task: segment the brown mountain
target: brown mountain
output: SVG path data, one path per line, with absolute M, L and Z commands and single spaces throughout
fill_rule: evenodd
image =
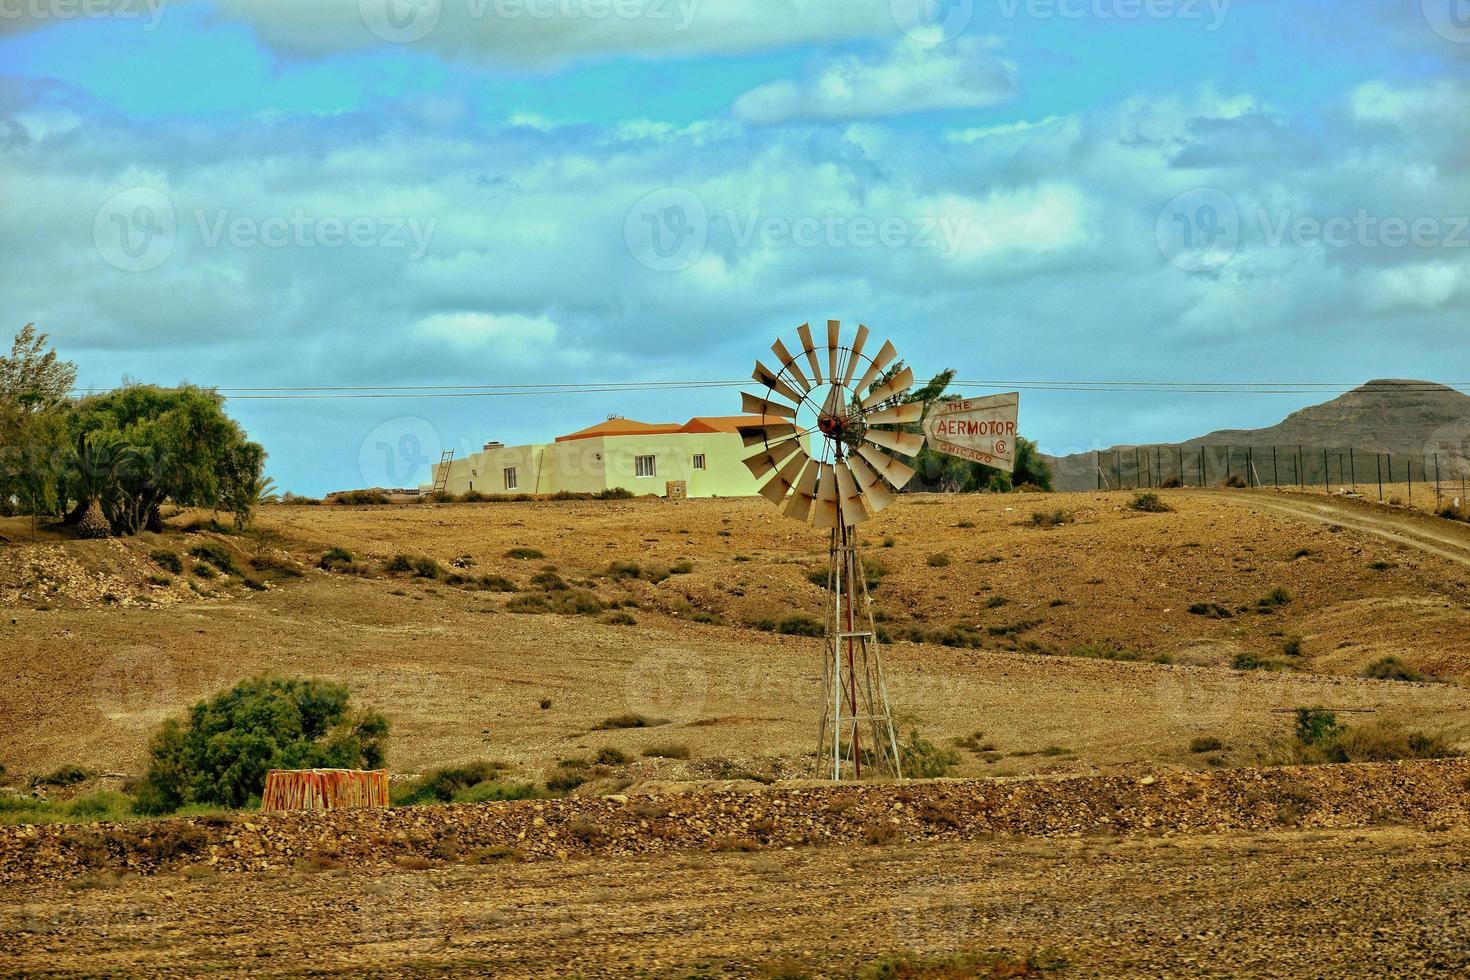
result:
M 1470 466 L 1470 396 L 1447 386 L 1425 381 L 1386 379 L 1371 381 L 1332 400 L 1296 411 L 1274 426 L 1252 430 L 1222 429 L 1181 443 L 1149 444 L 1147 451 L 1161 450 L 1155 457 L 1165 476 L 1176 473 L 1181 449 L 1188 483 L 1194 481 L 1200 446 L 1209 447 L 1209 476 L 1224 478 L 1226 447 L 1266 451 L 1255 457 L 1259 471 L 1272 446 L 1294 460 L 1297 447 L 1304 447 L 1303 458 L 1320 459 L 1321 450 L 1353 450 L 1368 457 L 1385 452 L 1415 466 L 1416 480 L 1424 472 L 1433 473 L 1432 455 L 1439 452 L 1442 472 L 1457 476 Z M 1088 490 L 1097 487 L 1097 454 L 1089 453 L 1050 458 L 1057 490 Z M 1125 471 L 1125 482 L 1131 485 L 1136 446 L 1126 445 L 1103 450 L 1100 455 L 1107 470 L 1112 452 L 1118 453 Z M 1304 463 L 1306 474 L 1312 480 L 1312 462 Z

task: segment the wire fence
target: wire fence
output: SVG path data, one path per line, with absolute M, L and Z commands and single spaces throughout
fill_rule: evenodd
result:
M 1379 500 L 1389 501 L 1404 487 L 1412 503 L 1415 494 L 1432 495 L 1436 503 L 1447 497 L 1466 501 L 1470 485 L 1470 457 L 1438 453 L 1420 455 L 1366 452 L 1355 448 L 1329 448 L 1300 445 L 1237 446 L 1223 445 L 1137 447 L 1095 453 L 1097 489 L 1129 489 L 1228 486 L 1376 493 Z

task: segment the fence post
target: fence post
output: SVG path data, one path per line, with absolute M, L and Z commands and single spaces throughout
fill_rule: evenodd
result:
M 1382 454 L 1375 454 L 1375 458 L 1377 469 L 1379 496 L 1380 503 L 1383 503 L 1383 483 L 1382 460 Z
M 1180 487 L 1183 488 L 1187 485 L 1183 463 L 1183 450 L 1181 445 L 1176 446 L 1177 454 L 1178 471 Z
M 1411 460 L 1406 460 L 1406 466 L 1408 505 L 1411 509 L 1413 505 L 1412 488 L 1412 464 Z
M 1435 509 L 1437 512 L 1440 508 L 1441 486 L 1441 478 L 1438 453 L 1434 453 L 1436 479 L 1435 498 Z
M 1296 456 L 1296 468 L 1299 485 L 1299 489 L 1305 490 L 1305 483 L 1303 461 L 1303 453 L 1302 446 L 1298 444 Z
M 1323 448 L 1324 476 L 1324 489 L 1330 496 L 1330 468 L 1328 451 L 1326 447 Z
M 1255 470 L 1253 460 L 1253 447 L 1247 446 L 1247 482 L 1249 487 L 1253 489 L 1256 487 Z
M 1273 443 L 1272 448 L 1273 476 L 1273 481 L 1275 488 L 1279 490 L 1280 486 L 1279 473 L 1279 465 L 1277 455 L 1277 448 Z
M 1350 480 L 1353 491 L 1356 492 L 1356 482 L 1355 451 L 1351 446 L 1349 449 L 1350 476 Z

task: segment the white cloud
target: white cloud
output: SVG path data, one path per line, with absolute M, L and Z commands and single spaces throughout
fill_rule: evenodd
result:
M 1412 310 L 1431 311 L 1443 308 L 1459 297 L 1470 294 L 1470 261 L 1462 260 L 1457 262 L 1445 260 L 1408 264 L 1375 271 L 1367 275 L 1362 284 L 1364 300 L 1374 311 L 1385 312 Z
M 1015 64 L 997 55 L 998 41 L 965 36 L 941 47 L 930 46 L 908 37 L 896 43 L 880 57 L 845 56 L 823 62 L 808 76 L 798 80 L 782 80 L 765 84 L 740 95 L 732 109 L 738 117 L 754 123 L 769 124 L 795 120 L 830 120 L 884 117 L 939 109 L 980 108 L 995 105 L 1013 97 L 1019 89 Z

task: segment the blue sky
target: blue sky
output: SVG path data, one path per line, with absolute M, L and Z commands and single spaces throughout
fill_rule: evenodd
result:
M 842 317 L 891 337 L 921 375 L 953 366 L 964 379 L 1361 382 L 1378 376 L 1470 380 L 1470 229 L 1470 0 L 1344 3 L 1237 0 L 193 0 L 3 0 L 0 5 L 0 300 L 15 328 L 34 320 L 96 387 L 132 379 L 222 386 L 461 385 L 735 378 L 800 321 Z M 377 463 L 381 445 L 475 449 L 485 440 L 534 441 L 617 413 L 657 420 L 736 411 L 732 390 L 455 399 L 231 400 L 230 409 L 270 451 L 269 471 L 285 489 L 312 493 L 415 475 Z M 1052 452 L 1190 436 L 1221 427 L 1268 424 L 1316 396 L 1034 392 L 1022 396 L 1022 427 Z

